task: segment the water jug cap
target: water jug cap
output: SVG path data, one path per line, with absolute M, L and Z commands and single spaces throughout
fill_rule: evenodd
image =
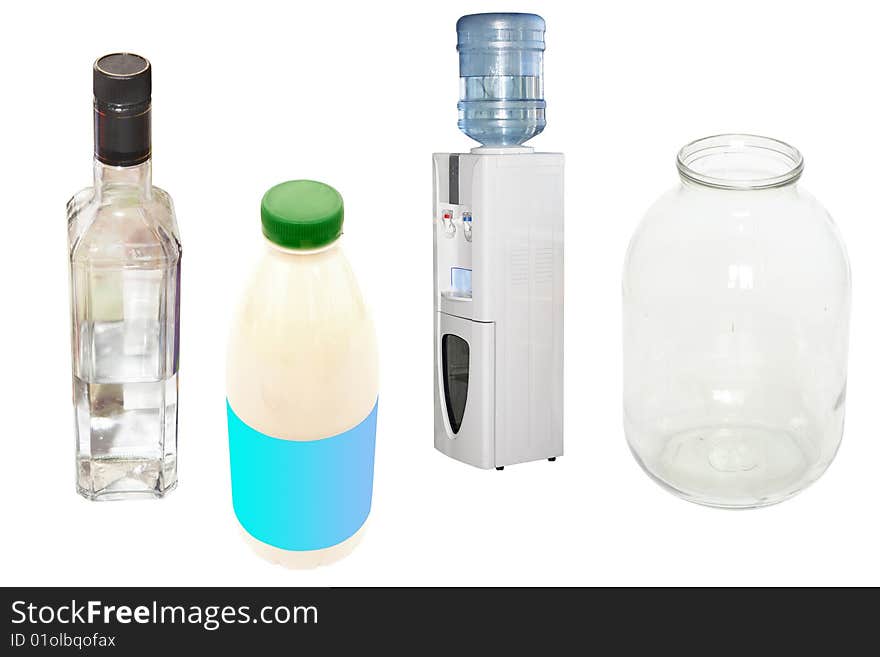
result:
M 327 184 L 310 180 L 294 180 L 281 183 L 269 189 L 263 197 L 261 204 L 262 233 L 272 242 L 284 248 L 308 250 L 319 248 L 333 242 L 341 236 L 344 213 L 343 199 L 337 190 Z

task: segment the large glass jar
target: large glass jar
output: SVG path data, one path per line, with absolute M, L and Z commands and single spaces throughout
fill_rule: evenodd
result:
M 721 135 L 695 141 L 681 149 L 677 162 L 681 183 L 653 204 L 630 242 L 623 275 L 624 419 L 626 438 L 638 462 L 658 483 L 688 500 L 718 507 L 754 507 L 777 503 L 804 489 L 825 471 L 839 448 L 844 422 L 851 281 L 845 246 L 827 211 L 798 185 L 804 162 L 798 150 L 777 140 L 749 135 Z

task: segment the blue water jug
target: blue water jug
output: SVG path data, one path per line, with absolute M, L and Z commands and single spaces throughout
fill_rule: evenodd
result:
M 507 13 L 487 13 L 463 16 L 457 24 L 460 77 L 459 128 L 470 137 L 487 147 L 506 147 L 520 145 L 541 132 L 546 125 L 545 112 L 546 103 L 543 97 L 543 60 L 545 21 L 535 14 Z

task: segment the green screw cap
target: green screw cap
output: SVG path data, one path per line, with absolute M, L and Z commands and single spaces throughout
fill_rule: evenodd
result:
M 269 189 L 262 198 L 261 207 L 262 229 L 267 239 L 284 248 L 305 250 L 319 248 L 333 242 L 341 236 L 344 216 L 343 200 L 340 194 L 332 187 L 320 182 L 309 180 L 294 180 L 279 184 Z

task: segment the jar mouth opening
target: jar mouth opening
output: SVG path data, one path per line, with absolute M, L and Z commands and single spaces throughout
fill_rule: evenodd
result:
M 706 186 L 720 189 L 743 190 L 769 189 L 790 184 L 798 180 L 803 172 L 804 162 L 803 157 L 797 149 L 781 141 L 772 138 L 747 134 L 722 134 L 696 140 L 684 146 L 679 152 L 677 158 L 677 167 L 683 179 Z

